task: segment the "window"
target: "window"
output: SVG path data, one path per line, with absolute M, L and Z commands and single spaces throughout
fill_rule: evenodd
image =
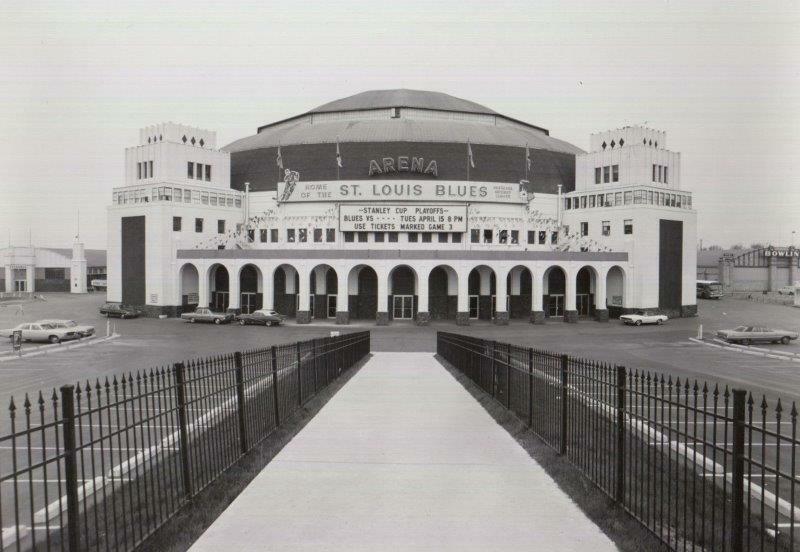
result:
M 650 191 L 647 191 L 647 198 L 648 196 L 647 203 L 649 204 L 653 204 L 653 193 L 650 189 Z
M 65 268 L 44 268 L 44 275 L 46 280 L 61 280 L 65 279 Z
M 394 243 L 398 242 L 398 233 L 396 232 L 389 232 L 388 235 L 388 241 Z
M 552 233 L 551 231 L 551 244 L 557 244 L 558 242 L 558 233 L 557 231 L 553 231 Z
M 519 231 L 517 230 L 511 230 L 511 244 L 519 244 Z
M 215 193 L 211 193 L 210 196 L 210 205 L 215 206 L 217 205 L 217 196 Z M 221 204 L 224 205 L 224 197 Z
M 329 228 L 327 229 L 326 230 L 326 242 L 331 243 L 331 242 L 335 242 L 335 236 L 336 232 L 334 228 Z
M 480 233 L 479 229 L 471 229 L 470 232 L 470 242 L 473 243 L 479 243 L 480 237 Z
M 432 241 L 432 234 L 427 232 L 421 234 L 421 241 L 424 243 L 431 243 Z
M 530 231 L 527 231 L 527 242 L 530 244 L 535 244 L 536 242 L 536 232 L 532 230 L 528 230 Z
M 201 203 L 207 205 L 209 202 L 209 194 L 208 192 L 204 192 L 202 193 L 201 194 Z
M 194 163 L 192 162 L 188 162 L 187 165 L 187 178 L 192 179 L 194 178 Z
M 508 240 L 508 231 L 504 229 L 499 231 L 498 236 L 498 240 L 500 244 L 506 244 Z
M 633 234 L 633 223 L 632 219 L 625 219 L 624 222 L 624 234 L 629 235 Z
M 441 243 L 448 243 L 448 234 L 446 233 L 438 233 L 438 242 Z
M 667 172 L 667 168 L 665 165 L 663 168 L 663 183 L 668 183 Z
M 657 167 L 654 163 L 652 166 L 652 182 L 657 182 Z
M 247 232 L 247 241 L 252 244 L 255 240 L 255 229 L 248 229 Z
M 658 168 L 658 181 L 661 182 L 662 182 L 662 166 L 659 165 Z
M 614 195 L 614 205 L 622 205 L 622 193 L 620 192 L 616 192 Z
M 589 196 L 588 206 L 593 209 L 596 205 L 596 200 L 595 195 L 590 195 L 592 196 Z
M 210 165 L 206 165 L 205 168 L 205 180 L 207 181 L 211 181 L 211 167 Z
M 409 232 L 408 235 L 408 242 L 413 243 L 417 243 L 418 241 L 418 233 L 414 232 Z
M 493 231 L 490 229 L 485 229 L 483 232 L 483 242 L 491 244 L 493 241 Z
M 349 243 L 354 242 L 354 232 L 350 231 L 345 231 L 344 234 L 344 241 Z
M 361 243 L 366 243 L 368 240 L 368 236 L 367 232 L 358 232 L 357 234 L 358 242 Z
M 601 224 L 602 228 L 601 232 L 603 236 L 610 236 L 611 228 L 610 221 L 602 221 Z
M 203 219 L 201 218 L 196 218 L 195 221 L 195 232 L 198 233 L 202 233 L 203 231 Z
M 587 236 L 588 234 L 588 222 L 581 222 L 580 225 L 580 230 L 581 236 Z
M 183 193 L 181 188 L 174 188 L 173 199 L 177 202 L 182 202 L 182 193 Z
M 583 209 L 585 209 L 587 205 L 587 197 L 585 196 L 581 196 L 580 199 L 580 207 Z
M 308 240 L 308 230 L 305 228 L 302 228 L 298 229 L 298 242 L 301 243 L 306 243 Z
M 632 193 L 631 191 L 627 191 L 625 192 L 624 193 L 624 204 L 627 205 L 632 203 Z
M 636 190 L 635 192 L 634 190 L 634 204 L 641 204 L 643 203 L 644 191 L 640 190 Z
M 287 243 L 294 243 L 296 238 L 295 233 L 296 235 L 295 229 L 287 229 Z
M 323 234 L 322 233 L 322 229 L 320 228 L 315 228 L 313 231 L 313 239 L 315 243 L 321 243 L 322 241 Z
M 567 197 L 566 197 L 564 201 L 564 205 L 566 210 L 570 210 L 572 202 L 571 203 L 571 198 Z
M 278 243 L 279 239 L 278 229 L 270 229 L 270 241 L 274 243 Z
M 608 207 L 613 206 L 613 194 L 610 193 L 605 195 L 605 200 L 604 205 Z
M 148 164 L 149 168 L 148 173 L 150 178 L 152 178 L 154 176 L 153 165 L 153 161 L 149 161 Z
M 385 234 L 382 232 L 375 232 L 374 235 L 374 242 L 379 243 L 383 243 L 385 240 Z
M 538 243 L 541 245 L 547 244 L 546 243 L 547 234 L 546 231 L 539 231 L 538 236 Z
M 610 181 L 610 167 L 608 166 L 604 166 L 603 169 L 603 179 L 604 183 L 609 183 Z
M 181 231 L 182 223 L 182 218 L 178 216 L 174 216 L 173 219 L 173 231 Z
M 462 234 L 460 233 L 452 233 L 451 236 L 451 242 L 454 243 L 461 243 L 462 239 Z
M 601 178 L 602 168 L 600 167 L 596 167 L 595 170 L 595 184 L 600 184 L 601 182 Z
M 142 179 L 142 168 L 141 163 L 137 163 L 137 179 Z
M 612 182 L 618 182 L 619 180 L 619 166 L 619 164 L 612 165 Z
M 260 229 L 259 234 L 259 241 L 262 243 L 266 243 L 268 240 L 268 236 L 267 229 Z
M 225 233 L 225 220 L 218 220 L 217 231 L 220 235 L 221 234 Z

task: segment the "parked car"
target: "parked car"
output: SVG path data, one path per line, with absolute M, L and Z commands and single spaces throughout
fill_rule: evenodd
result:
M 115 303 L 106 303 L 100 307 L 99 312 L 107 317 L 118 317 L 122 319 L 141 317 L 142 311 L 130 305 Z
M 785 285 L 778 289 L 778 294 L 783 295 L 794 295 L 795 293 L 795 286 L 791 285 Z
M 197 307 L 194 312 L 181 314 L 181 318 L 191 323 L 200 322 L 205 322 L 217 324 L 228 323 L 232 321 L 234 317 L 234 315 L 230 313 L 220 313 L 212 311 L 210 308 L 204 307 Z
M 57 343 L 64 341 L 79 338 L 79 334 L 71 328 L 57 327 L 51 324 L 33 323 L 23 323 L 14 328 L 3 331 L 3 334 L 11 338 L 14 330 L 22 330 L 22 341 L 31 341 Z
M 35 323 L 40 324 L 50 324 L 60 328 L 68 328 L 78 333 L 81 337 L 87 337 L 92 335 L 96 332 L 94 326 L 88 325 L 80 325 L 73 320 L 53 319 L 47 319 L 45 320 L 40 320 Z
M 798 339 L 798 332 L 789 331 L 756 326 L 739 326 L 733 329 L 718 330 L 717 335 L 718 337 L 728 342 L 733 343 L 751 344 L 757 342 L 764 342 L 788 344 L 792 340 Z
M 255 324 L 259 324 L 269 326 L 280 325 L 287 317 L 273 310 L 265 310 L 261 309 L 249 314 L 241 314 L 236 316 L 235 318 L 239 323 L 240 325 Z
M 663 314 L 655 313 L 645 310 L 638 310 L 633 313 L 620 316 L 619 318 L 624 324 L 629 325 L 641 326 L 643 324 L 655 324 L 660 325 L 668 320 L 668 316 Z

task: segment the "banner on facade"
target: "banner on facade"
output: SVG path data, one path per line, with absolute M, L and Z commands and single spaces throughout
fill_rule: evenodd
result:
M 279 202 L 315 202 L 326 201 L 343 202 L 352 201 L 356 202 L 379 201 L 450 201 L 512 203 L 524 203 L 528 200 L 521 195 L 521 185 L 513 183 L 497 183 L 456 181 L 444 182 L 439 181 L 411 182 L 398 180 L 378 182 L 356 181 L 313 181 L 279 182 L 277 197 Z
M 340 231 L 402 232 L 466 232 L 466 223 L 467 219 L 466 206 L 406 205 L 354 205 L 346 204 L 339 207 L 340 222 L 339 223 Z

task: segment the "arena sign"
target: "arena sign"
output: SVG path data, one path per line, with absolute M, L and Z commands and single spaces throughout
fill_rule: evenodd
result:
M 349 205 L 340 205 L 340 219 L 339 223 L 340 231 L 411 232 L 466 232 L 466 206 L 408 205 Z
M 278 182 L 278 202 L 310 202 L 331 201 L 340 202 L 355 201 L 359 202 L 380 201 L 452 201 L 467 202 L 512 203 L 520 204 L 528 202 L 520 195 L 520 185 L 513 183 L 501 183 L 450 181 L 440 181 L 410 182 L 400 180 L 376 182 L 352 181 L 340 181 Z

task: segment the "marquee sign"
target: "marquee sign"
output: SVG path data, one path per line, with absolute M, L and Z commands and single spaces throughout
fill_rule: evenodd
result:
M 404 205 L 356 205 L 348 204 L 339 206 L 340 218 L 339 225 L 340 231 L 415 232 L 466 232 L 466 225 L 467 217 L 466 206 Z
M 363 181 L 340 181 L 278 182 L 278 196 L 280 202 L 330 202 L 415 201 L 445 201 L 525 204 L 528 199 L 521 194 L 521 185 L 514 183 L 500 183 L 453 181 L 436 181 L 414 182 L 396 180 L 375 182 Z
M 800 257 L 800 250 L 791 247 L 787 249 L 777 249 L 771 248 L 765 249 L 763 253 L 765 257 Z

